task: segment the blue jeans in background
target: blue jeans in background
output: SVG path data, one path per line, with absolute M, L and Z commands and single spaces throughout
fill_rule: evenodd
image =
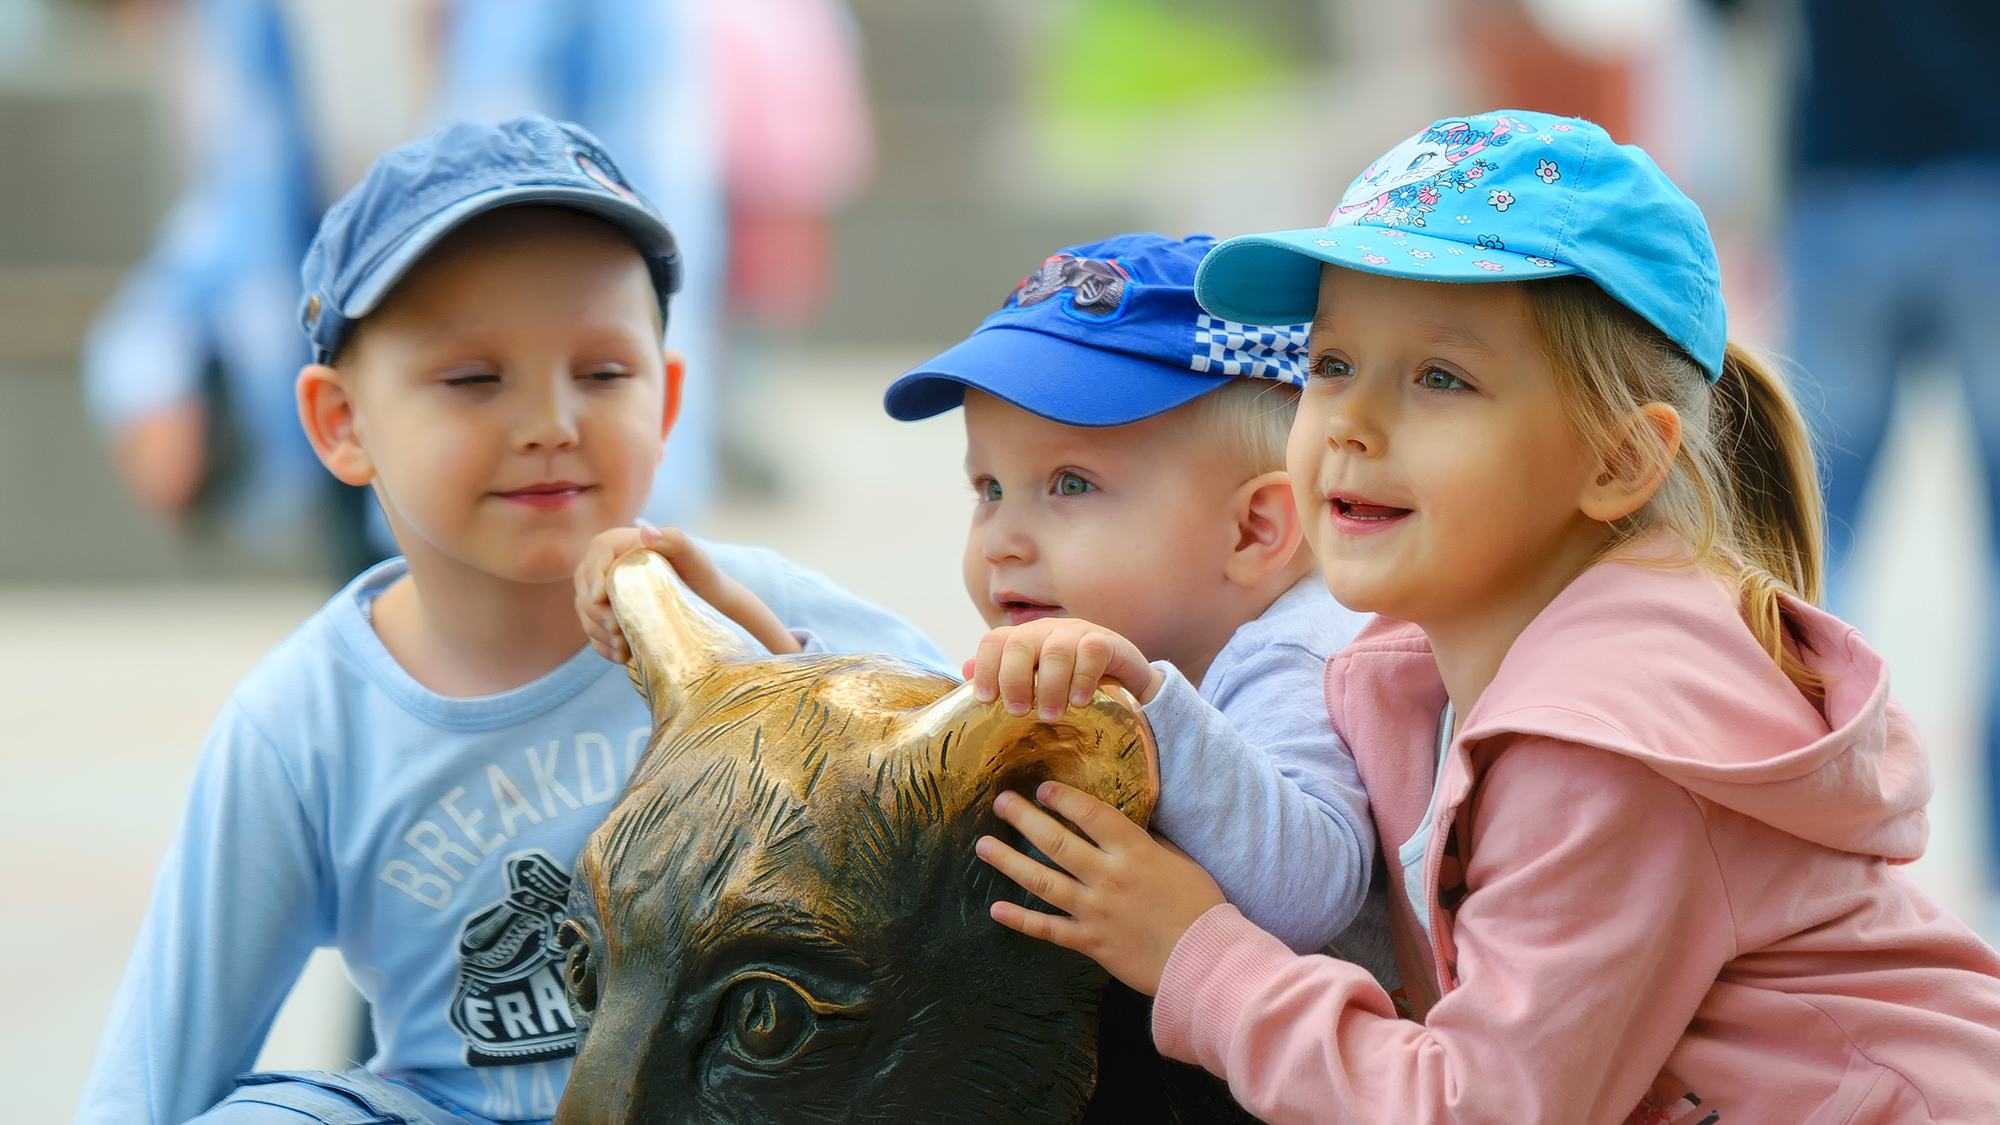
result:
M 1987 523 L 2000 542 L 2000 160 L 1969 159 L 1901 169 L 1801 173 L 1793 194 L 1786 254 L 1793 305 L 1792 357 L 1804 368 L 1799 397 L 1818 439 L 1828 511 L 1828 572 L 1834 592 L 1843 591 L 1842 571 L 1853 553 L 1855 524 L 1887 430 L 1899 376 L 1912 358 L 1940 359 L 1958 374 L 1984 469 Z M 2000 658 L 1989 673 L 1986 730 L 1988 872 L 2000 880 Z M 1988 645 L 2000 639 L 2000 619 L 1987 624 Z M 1992 602 L 2000 618 L 2000 595 Z

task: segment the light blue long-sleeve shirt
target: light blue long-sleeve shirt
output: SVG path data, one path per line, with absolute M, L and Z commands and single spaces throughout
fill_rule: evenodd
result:
M 549 1118 L 565 1085 L 576 1038 L 546 931 L 566 895 L 571 862 L 610 808 L 651 733 L 650 717 L 623 669 L 586 649 L 538 680 L 508 692 L 473 699 L 444 697 L 421 686 L 385 650 L 368 620 L 374 598 L 405 571 L 394 559 L 360 576 L 257 665 L 225 704 L 198 762 L 181 824 L 163 862 L 76 1118 L 91 1123 L 179 1122 L 208 1108 L 250 1067 L 288 990 L 315 946 L 336 945 L 373 1010 L 378 1051 L 370 1067 L 483 1116 L 503 1120 Z M 719 566 L 765 601 L 786 626 L 810 632 L 827 650 L 885 652 L 944 669 L 944 656 L 915 628 L 765 549 L 704 543 Z
M 1324 689 L 1327 660 L 1356 634 L 1367 618 L 1339 606 L 1316 573 L 1300 580 L 1256 619 L 1240 627 L 1206 670 L 1198 691 L 1170 663 L 1157 663 L 1167 680 L 1145 709 L 1159 745 L 1162 791 L 1152 826 L 1203 865 L 1245 917 L 1302 953 L 1321 949 L 1353 921 L 1367 893 L 1375 846 L 1373 825 L 1356 765 L 1331 724 Z

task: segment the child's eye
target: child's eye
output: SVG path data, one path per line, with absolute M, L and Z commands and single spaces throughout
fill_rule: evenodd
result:
M 1001 499 L 1002 491 L 997 481 L 989 477 L 977 479 L 973 484 L 973 488 L 978 500 L 982 502 L 996 502 Z
M 1060 496 L 1078 496 L 1093 490 L 1096 486 L 1075 473 L 1066 471 L 1058 474 L 1053 483 L 1053 492 Z
M 1331 379 L 1342 378 L 1353 374 L 1353 369 L 1347 361 L 1331 354 L 1322 354 L 1313 361 L 1312 374 L 1315 378 Z
M 473 373 L 445 377 L 443 381 L 445 385 L 455 387 L 497 384 L 501 381 L 498 375 L 490 373 Z
M 1467 388 L 1468 384 L 1448 370 L 1435 366 L 1424 368 L 1418 381 L 1423 388 L 1433 390 L 1454 390 Z
M 599 382 L 609 382 L 632 378 L 632 372 L 622 367 L 612 366 L 585 371 L 584 378 Z

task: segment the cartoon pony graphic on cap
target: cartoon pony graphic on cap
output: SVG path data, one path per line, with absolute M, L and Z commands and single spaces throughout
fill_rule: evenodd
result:
M 1446 190 L 1462 193 L 1475 185 L 1494 165 L 1479 154 L 1507 143 L 1515 133 L 1527 131 L 1524 123 L 1502 116 L 1486 128 L 1466 120 L 1443 120 L 1412 136 L 1370 165 L 1350 186 L 1328 221 L 1327 226 L 1362 224 L 1389 227 L 1426 225 L 1425 217 L 1433 211 Z

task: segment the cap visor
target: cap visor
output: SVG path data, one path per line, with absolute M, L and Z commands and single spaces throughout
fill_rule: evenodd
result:
M 1196 299 L 1213 315 L 1255 325 L 1290 324 L 1311 321 L 1317 312 L 1320 264 L 1325 263 L 1385 276 L 1451 282 L 1515 281 L 1577 273 L 1573 265 L 1502 250 L 1485 248 L 1402 228 L 1367 226 L 1336 226 L 1242 236 L 1222 243 L 1203 260 L 1196 279 Z
M 352 321 L 368 314 L 423 255 L 453 230 L 475 216 L 504 207 L 546 205 L 584 212 L 605 220 L 627 232 L 647 257 L 672 257 L 677 251 L 676 239 L 664 222 L 642 207 L 606 191 L 563 185 L 518 185 L 473 194 L 429 217 L 394 244 L 355 286 L 340 313 Z
M 1202 373 L 1126 353 L 1092 348 L 1045 333 L 1009 327 L 984 329 L 896 380 L 884 394 L 884 409 L 895 419 L 912 422 L 961 406 L 965 388 L 972 387 L 1034 414 L 1063 424 L 1092 427 L 1124 425 L 1157 415 L 1206 394 L 1229 380 L 1229 376 Z

